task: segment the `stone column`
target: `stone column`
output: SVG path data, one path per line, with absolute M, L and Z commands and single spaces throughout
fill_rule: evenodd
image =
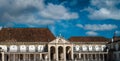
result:
M 103 61 L 105 61 L 104 54 L 103 55 Z
M 64 61 L 66 61 L 66 47 L 64 45 Z
M 4 52 L 1 52 L 2 56 L 2 61 L 4 61 Z
M 40 60 L 42 60 L 42 57 L 40 52 Z
M 8 61 L 10 61 L 10 54 L 8 54 Z
M 51 55 L 50 57 L 51 52 L 50 49 L 51 51 L 50 46 L 48 46 L 48 55 L 49 61 L 51 61 Z
M 23 60 L 25 61 L 26 57 L 24 53 Z
M 29 61 L 30 61 L 30 54 L 28 54 L 28 57 Z
M 73 61 L 73 53 L 74 55 L 73 50 L 73 44 L 71 47 L 71 58 Z
M 20 54 L 18 54 L 18 57 L 19 61 L 20 61 Z
M 85 58 L 85 54 L 83 54 L 83 61 L 85 61 L 86 57 Z
M 91 54 L 91 61 L 93 61 L 93 54 Z
M 34 61 L 36 61 L 36 54 L 34 54 Z
M 81 59 L 81 53 L 79 53 L 79 59 Z
M 88 61 L 90 61 L 90 54 L 87 54 L 87 57 Z
M 58 46 L 56 46 L 56 61 L 58 61 Z
M 13 61 L 15 61 L 15 54 L 13 52 Z

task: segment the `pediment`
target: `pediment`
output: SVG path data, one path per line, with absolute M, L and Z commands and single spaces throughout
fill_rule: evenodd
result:
M 56 39 L 50 42 L 51 43 L 71 43 L 69 41 L 64 39 L 65 38 L 56 38 Z

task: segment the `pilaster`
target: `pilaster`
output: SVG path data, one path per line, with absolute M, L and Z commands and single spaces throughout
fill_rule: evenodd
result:
M 58 46 L 56 46 L 56 61 L 58 61 Z
M 4 52 L 2 50 L 1 55 L 2 53 L 2 61 L 4 61 Z
M 66 61 L 66 46 L 64 44 L 64 61 Z

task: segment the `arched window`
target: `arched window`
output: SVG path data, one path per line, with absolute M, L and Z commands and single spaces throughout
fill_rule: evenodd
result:
M 29 52 L 35 52 L 35 46 L 34 45 L 30 45 L 29 48 Z
M 20 52 L 26 52 L 26 48 L 27 49 L 25 45 L 20 45 Z
M 75 48 L 76 51 L 79 51 L 79 47 L 80 49 L 79 45 L 76 45 Z
M 96 51 L 95 48 L 95 46 L 92 46 L 92 50 L 95 51 Z
M 80 46 L 79 50 L 80 49 L 79 51 L 83 51 L 82 47 Z
M 39 45 L 38 48 L 38 52 L 43 52 L 44 48 L 44 46 L 43 45 Z
M 7 46 L 5 45 L 0 45 L 0 47 L 5 51 L 3 52 L 7 52 Z
M 96 44 L 95 49 L 96 51 L 100 51 L 100 47 L 97 45 Z
M 87 46 L 83 45 L 82 47 L 83 51 L 87 51 L 88 50 Z
M 105 45 L 102 45 L 101 48 L 102 51 L 104 51 L 106 47 Z
M 89 45 L 89 51 L 93 51 L 92 46 L 93 45 Z
M 85 46 L 87 47 L 87 51 L 89 51 L 89 46 Z
M 10 48 L 10 52 L 17 52 L 18 48 L 16 45 L 11 45 Z

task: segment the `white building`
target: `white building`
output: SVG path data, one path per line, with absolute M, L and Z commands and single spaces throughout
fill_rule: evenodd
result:
M 51 61 L 65 61 L 69 60 L 88 61 L 107 61 L 108 55 L 107 57 L 108 52 L 106 50 L 106 45 L 108 42 L 106 38 L 102 37 L 71 37 L 71 38 L 67 40 L 62 37 L 63 36 L 56 37 L 48 30 L 50 29 L 44 28 L 4 28 L 0 30 L 0 61 L 44 61 L 42 60 Z

